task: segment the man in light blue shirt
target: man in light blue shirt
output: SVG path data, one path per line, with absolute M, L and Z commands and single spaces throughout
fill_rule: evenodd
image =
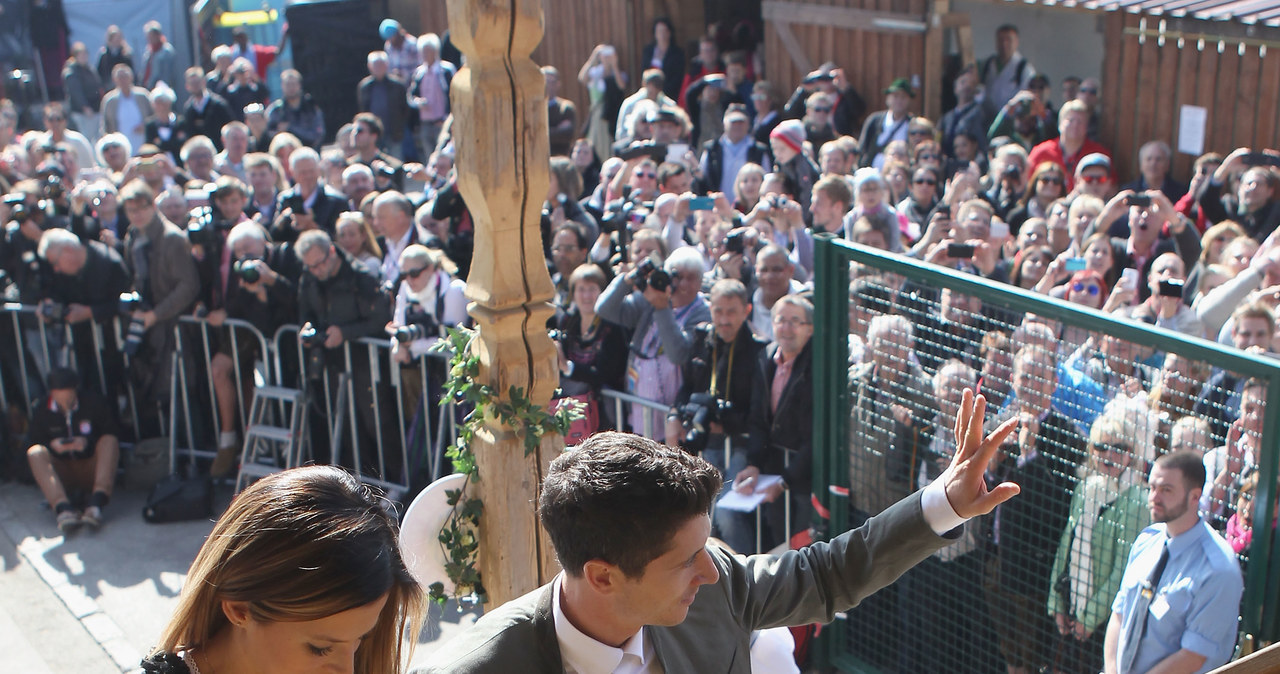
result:
M 1232 548 L 1199 517 L 1198 504 L 1206 476 L 1201 457 L 1185 450 L 1160 457 L 1155 464 L 1150 475 L 1148 505 L 1154 525 L 1144 530 L 1133 545 L 1105 638 L 1105 674 L 1125 674 L 1151 671 L 1197 673 L 1207 672 L 1229 661 L 1236 642 L 1239 604 L 1243 588 L 1242 574 Z
M 704 143 L 700 164 L 701 184 L 705 192 L 720 191 L 732 201 L 735 196 L 734 188 L 738 172 L 748 162 L 760 165 L 767 174 L 771 168 L 767 148 L 750 135 L 750 125 L 745 106 L 738 104 L 729 104 L 723 119 L 725 132 L 719 138 Z

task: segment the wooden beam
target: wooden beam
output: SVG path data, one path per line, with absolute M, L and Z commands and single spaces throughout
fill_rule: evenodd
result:
M 945 68 L 945 58 L 943 40 L 946 29 L 942 22 L 942 17 L 950 12 L 950 0 L 934 0 L 928 17 L 929 28 L 924 37 L 923 98 L 923 114 L 930 119 L 942 119 L 942 80 Z
M 928 27 L 923 16 L 909 13 L 878 11 L 796 2 L 771 1 L 762 2 L 762 17 L 767 22 L 784 22 L 815 25 L 875 32 L 898 32 L 916 34 L 925 32 Z
M 789 22 L 773 19 L 772 24 L 778 37 L 783 44 L 797 70 L 799 76 L 803 77 L 814 70 L 813 64 L 791 31 Z
M 466 57 L 466 65 L 451 81 L 458 186 L 475 225 L 474 254 L 466 291 L 478 331 L 472 347 L 481 359 L 480 379 L 505 398 L 512 387 L 521 388 L 534 404 L 547 406 L 559 379 L 555 349 L 544 327 L 552 312 L 553 287 L 543 259 L 540 229 L 541 209 L 549 184 L 549 137 L 543 76 L 530 56 L 544 35 L 542 0 L 447 0 L 452 39 Z M 554 437 L 526 456 L 521 438 L 497 419 L 488 418 L 474 445 L 479 476 L 474 489 L 484 505 L 480 526 L 479 566 L 491 607 L 518 597 L 548 581 L 555 571 L 542 563 L 550 544 L 537 522 L 534 508 L 544 468 L 564 441 Z
M 1275 672 L 1280 668 L 1280 644 L 1273 644 L 1233 662 L 1213 670 L 1209 674 L 1263 674 Z

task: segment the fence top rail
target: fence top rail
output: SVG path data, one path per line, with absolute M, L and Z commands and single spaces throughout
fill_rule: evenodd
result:
M 1152 325 L 1121 318 L 1007 284 L 839 239 L 830 234 L 818 234 L 817 247 L 832 250 L 850 261 L 868 265 L 882 271 L 901 275 L 939 287 L 947 287 L 991 303 L 1081 328 L 1105 332 L 1120 338 L 1200 360 L 1225 369 L 1280 381 L 1280 361 Z
M 665 404 L 631 394 L 610 389 L 605 388 L 601 390 L 601 397 L 620 400 L 624 402 L 641 405 L 655 409 L 662 410 L 667 410 L 670 406 Z

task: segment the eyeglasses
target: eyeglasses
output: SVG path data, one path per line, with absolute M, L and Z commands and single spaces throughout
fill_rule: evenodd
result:
M 908 132 L 909 135 L 929 135 L 931 132 L 927 129 L 910 129 Z
M 633 174 L 634 176 L 644 179 L 656 178 L 656 173 L 652 172 L 638 171 Z
M 370 132 L 368 128 L 360 126 L 356 126 L 354 130 L 354 134 L 357 135 L 366 133 Z
M 551 252 L 569 252 L 578 250 L 580 246 L 574 245 L 560 245 L 556 246 L 553 246 L 550 248 Z
M 47 116 L 44 120 L 51 122 L 61 122 L 66 121 L 66 117 L 62 116 Z
M 1080 93 L 1095 94 L 1099 93 L 1099 90 L 1096 88 L 1089 87 L 1087 88 L 1083 88 L 1079 89 Z
M 329 260 L 332 254 L 332 248 L 328 248 L 325 252 L 324 256 L 314 264 L 304 264 L 307 270 L 313 273 L 317 270 L 322 268 Z
M 760 101 L 767 100 L 768 96 L 762 93 L 754 93 L 751 95 L 751 99 Z
M 777 326 L 786 326 L 792 328 L 794 328 L 806 325 L 810 325 L 811 323 L 802 319 L 794 318 L 773 317 L 772 323 Z
M 811 110 L 817 113 L 828 113 L 832 111 L 832 107 L 816 107 Z
M 1124 454 L 1130 453 L 1130 448 L 1120 443 L 1113 443 L 1102 442 L 1094 444 L 1094 449 L 1099 453 Z
M 416 279 L 431 268 L 429 265 L 411 270 L 406 269 L 402 270 L 403 275 L 409 278 Z
M 1100 293 L 1100 287 L 1095 284 L 1086 284 L 1082 282 L 1076 282 L 1072 284 L 1072 291 L 1077 292 L 1082 292 L 1087 291 L 1089 295 L 1095 296 Z
M 1089 184 L 1099 184 L 1107 181 L 1108 177 L 1104 175 L 1085 175 L 1081 177 L 1082 181 Z
M 933 153 L 921 153 L 917 155 L 917 160 L 923 161 L 932 160 L 937 160 L 942 159 L 940 155 Z
M 918 178 L 913 180 L 913 184 L 919 185 L 923 185 L 936 186 L 936 181 L 932 179 L 922 178 Z
M 1043 176 L 1039 179 L 1043 182 L 1049 184 L 1060 185 L 1064 182 L 1062 178 L 1058 176 Z

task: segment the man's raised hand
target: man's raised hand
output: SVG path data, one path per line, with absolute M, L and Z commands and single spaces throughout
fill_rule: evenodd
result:
M 951 506 L 960 517 L 970 518 L 989 513 L 998 505 L 1019 493 L 1019 486 L 1010 482 L 1004 482 L 988 490 L 984 476 L 985 471 L 1005 439 L 1018 425 L 1017 417 L 1005 421 L 989 435 L 983 436 L 986 401 L 982 395 L 975 396 L 971 389 L 965 388 L 954 428 L 957 449 L 950 465 L 942 477 L 946 495 Z

